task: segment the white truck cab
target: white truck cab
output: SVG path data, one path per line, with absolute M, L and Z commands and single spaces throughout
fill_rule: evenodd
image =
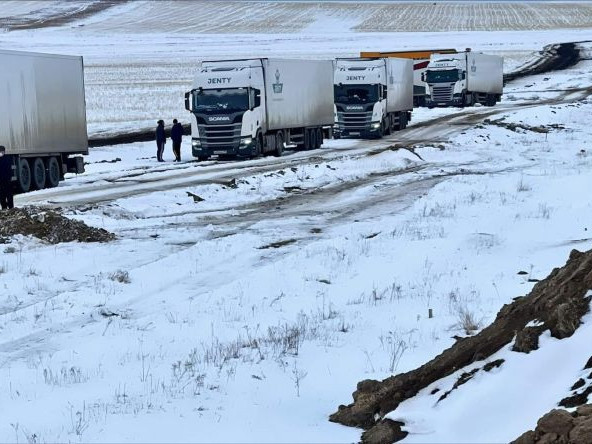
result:
M 331 60 L 296 60 L 263 58 L 255 59 L 202 62 L 196 73 L 192 90 L 185 94 L 185 108 L 191 112 L 192 142 L 192 154 L 203 161 L 214 155 L 252 157 L 267 153 L 281 155 L 285 146 L 292 145 L 305 149 L 315 149 L 322 145 L 325 131 L 330 131 L 333 120 L 333 65 Z
M 379 138 L 393 130 L 404 128 L 410 119 L 413 106 L 413 62 L 407 59 L 385 58 L 372 59 L 368 58 L 354 58 L 335 60 L 334 75 L 335 123 L 333 132 L 336 138 L 344 137 Z
M 432 54 L 425 73 L 425 80 L 429 89 L 429 94 L 426 100 L 427 107 L 471 106 L 477 103 L 492 106 L 500 100 L 503 90 L 503 57 L 468 51 L 456 54 Z

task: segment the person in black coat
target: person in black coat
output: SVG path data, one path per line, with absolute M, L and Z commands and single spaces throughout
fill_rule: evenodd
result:
M 156 133 L 157 155 L 157 159 L 160 163 L 164 161 L 162 156 L 164 151 L 164 147 L 166 143 L 166 137 L 164 125 L 164 121 L 160 119 L 157 123 Z
M 181 146 L 183 133 L 183 129 L 182 124 L 178 123 L 177 119 L 173 119 L 173 126 L 171 132 L 171 136 L 173 152 L 175 156 L 175 161 L 181 161 Z
M 13 195 L 12 178 L 13 174 L 12 165 L 13 164 L 11 156 L 6 155 L 6 150 L 4 146 L 0 146 L 0 202 L 2 210 L 14 208 Z

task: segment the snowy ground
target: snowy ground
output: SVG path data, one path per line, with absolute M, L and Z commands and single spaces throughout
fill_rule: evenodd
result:
M 150 143 L 93 151 L 86 175 L 71 179 L 58 189 L 18 196 L 17 203 L 48 201 L 68 203 L 78 188 L 73 216 L 116 232 L 121 239 L 112 244 L 47 246 L 22 238 L 3 248 L 2 269 L 0 394 L 0 437 L 23 441 L 34 433 L 39 440 L 146 441 L 356 441 L 360 431 L 328 423 L 326 415 L 348 399 L 358 379 L 383 377 L 416 367 L 453 343 L 454 334 L 462 334 L 460 314 L 469 310 L 482 326 L 490 322 L 501 305 L 530 290 L 529 277 L 541 278 L 563 262 L 571 248 L 590 248 L 589 225 L 592 207 L 583 197 L 591 178 L 589 104 L 590 62 L 567 72 L 527 79 L 512 85 L 498 109 L 475 108 L 476 113 L 498 112 L 489 118 L 535 126 L 561 124 L 546 134 L 478 124 L 453 136 L 454 125 L 431 128 L 447 142 L 416 149 L 422 160 L 408 151 L 384 149 L 414 131 L 413 127 L 383 142 L 333 141 L 324 150 L 240 163 L 154 165 Z M 396 415 L 413 419 L 410 438 L 434 441 L 509 440 L 533 425 L 539 414 L 551 408 L 578 375 L 572 362 L 552 356 L 565 365 L 566 379 L 539 399 L 530 396 L 529 415 L 501 430 L 495 422 L 475 424 L 475 436 L 450 425 L 451 412 L 444 404 L 433 412 L 411 406 Z M 190 170 L 194 181 L 225 172 L 219 183 L 173 185 L 177 173 L 182 181 Z M 123 183 L 141 189 L 122 199 L 109 193 Z M 151 192 L 147 184 L 169 179 L 168 191 Z M 457 122 L 466 111 L 435 111 Z M 489 407 L 497 416 L 506 406 L 499 402 Z M 529 390 L 529 381 L 507 390 Z M 113 164 L 95 163 L 117 157 L 123 159 Z M 206 199 L 196 204 L 186 191 Z M 237 188 L 224 181 L 235 176 Z M 459 421 L 465 408 L 455 408 Z M 507 366 L 508 379 L 517 377 Z M 436 316 L 428 320 L 428 307 Z
M 419 366 L 453 343 L 452 336 L 465 334 L 460 320 L 468 312 L 484 327 L 503 304 L 533 288 L 529 278 L 544 278 L 553 267 L 563 264 L 571 248 L 590 249 L 592 206 L 586 196 L 592 176 L 591 112 L 592 62 L 586 61 L 567 71 L 523 79 L 508 86 L 502 102 L 494 108 L 417 110 L 410 128 L 382 141 L 329 141 L 321 150 L 242 162 L 193 162 L 187 137 L 182 164 L 155 164 L 153 142 L 92 150 L 85 175 L 70 178 L 58 188 L 16 197 L 18 205 L 47 204 L 65 207 L 67 214 L 117 233 L 119 240 L 105 245 L 64 244 L 51 247 L 22 237 L 0 248 L 0 441 L 81 441 L 354 442 L 361 431 L 329 423 L 326 418 L 341 403 L 348 403 L 359 379 L 384 377 Z M 190 77 L 192 61 L 204 56 L 262 53 L 303 56 L 314 47 L 315 56 L 351 54 L 359 49 L 437 45 L 478 48 L 513 54 L 517 65 L 545 43 L 584 38 L 584 31 L 426 34 L 419 44 L 415 34 L 315 34 L 228 36 L 152 34 L 120 36 L 46 30 L 0 34 L 0 46 L 85 54 L 88 65 L 89 114 L 95 133 L 154 117 L 154 102 L 176 115 L 182 107 L 166 99 L 182 89 L 184 80 L 169 89 L 155 81 L 171 77 L 166 52 L 175 51 L 180 70 Z M 584 347 L 590 329 L 588 323 L 569 341 L 545 340 L 537 353 L 513 357 L 503 350 L 508 366 L 466 384 L 461 398 L 453 394 L 436 408 L 427 394 L 401 406 L 394 415 L 408 423 L 409 441 L 509 441 L 533 426 L 536 418 L 557 404 L 580 374 L 575 361 L 566 358 L 564 344 Z M 532 391 L 532 372 L 552 361 L 556 378 L 549 390 Z M 482 393 L 514 393 L 480 407 L 481 417 L 471 416 Z M 523 124 L 527 128 L 515 131 L 482 122 L 485 118 Z M 138 96 L 150 112 L 134 114 L 125 107 Z M 508 418 L 517 397 L 521 397 L 524 416 Z M 547 133 L 528 130 L 543 125 Z

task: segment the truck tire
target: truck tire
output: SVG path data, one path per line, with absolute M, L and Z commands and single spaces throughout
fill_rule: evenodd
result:
M 281 157 L 283 153 L 284 145 L 284 139 L 283 132 L 279 130 L 276 134 L 275 139 L 275 148 L 274 155 L 277 157 Z
M 496 99 L 494 95 L 490 94 L 487 95 L 487 96 L 485 105 L 489 107 L 494 106 L 496 103 Z
M 32 188 L 36 190 L 40 190 L 45 188 L 46 178 L 46 168 L 42 158 L 34 158 L 33 162 L 31 174 L 32 180 Z
M 316 135 L 317 143 L 317 148 L 321 148 L 321 145 L 322 147 L 324 141 L 323 138 L 323 132 L 322 128 L 317 128 L 316 132 L 317 136 Z
M 261 135 L 258 134 L 256 137 L 255 142 L 255 146 L 253 154 L 252 154 L 251 158 L 255 158 L 259 157 L 262 153 L 262 140 Z
M 46 188 L 54 188 L 58 186 L 61 177 L 61 173 L 59 163 L 56 157 L 50 157 L 47 162 L 46 181 Z
M 19 159 L 18 164 L 18 185 L 21 192 L 25 193 L 29 191 L 31 187 L 31 169 L 29 163 L 27 159 Z
M 198 155 L 198 160 L 201 161 L 205 161 L 209 160 L 209 156 L 205 155 L 200 155 L 199 157 Z

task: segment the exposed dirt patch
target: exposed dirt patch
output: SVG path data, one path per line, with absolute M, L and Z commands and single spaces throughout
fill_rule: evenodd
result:
M 563 125 L 557 124 L 535 126 L 531 126 L 521 123 L 517 123 L 505 122 L 503 117 L 495 120 L 485 119 L 483 124 L 495 125 L 512 131 L 517 132 L 521 130 L 539 133 L 548 133 L 552 130 L 566 129 Z
M 588 444 L 592 442 L 592 404 L 582 406 L 578 407 L 576 411 L 570 413 L 564 410 L 556 409 L 552 410 L 546 414 L 539 420 L 535 429 L 528 431 L 515 440 L 512 444 L 556 443 L 584 444 Z
M 526 328 L 528 332 L 521 335 L 529 337 L 527 349 L 532 349 L 536 346 L 533 335 L 534 331 L 528 324 L 535 321 L 542 327 L 535 330 L 539 334 L 548 329 L 553 337 L 561 339 L 571 336 L 580 325 L 582 317 L 589 311 L 591 296 L 586 296 L 592 287 L 592 251 L 583 253 L 573 249 L 566 265 L 561 268 L 554 269 L 548 277 L 535 285 L 529 295 L 516 298 L 513 302 L 502 307 L 494 322 L 475 336 L 464 338 L 435 358 L 417 369 L 409 372 L 393 376 L 382 381 L 365 380 L 359 383 L 353 395 L 354 402 L 347 406 L 343 405 L 330 417 L 331 421 L 354 427 L 361 427 L 367 430 L 363 437 L 363 441 L 371 443 L 379 441 L 373 439 L 374 434 L 373 430 L 384 422 L 384 416 L 396 409 L 401 402 L 414 396 L 421 390 L 434 382 L 451 374 L 474 362 L 486 359 L 509 343 Z
M 80 221 L 70 219 L 60 214 L 55 210 L 32 207 L 25 207 L 0 212 L 0 239 L 6 239 L 16 235 L 32 236 L 51 244 L 77 241 L 82 242 L 107 242 L 115 239 L 115 235 L 103 229 L 91 227 Z
M 257 248 L 260 249 L 275 249 L 280 248 L 284 246 L 290 245 L 298 241 L 295 239 L 286 239 L 288 240 L 284 240 L 271 243 Z

